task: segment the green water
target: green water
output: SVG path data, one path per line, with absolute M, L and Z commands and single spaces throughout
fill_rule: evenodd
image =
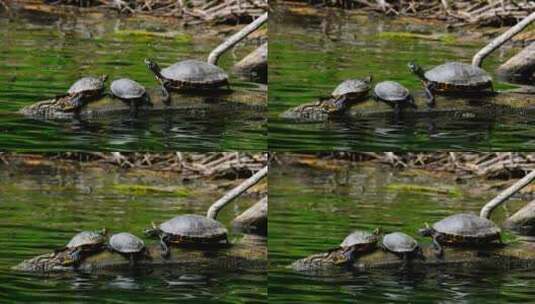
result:
M 422 244 L 430 245 L 430 240 L 419 237 L 415 232 L 427 222 L 432 222 L 456 212 L 476 212 L 494 193 L 479 193 L 483 185 L 477 181 L 461 184 L 455 183 L 452 178 L 429 176 L 420 172 L 408 175 L 403 171 L 396 171 L 386 166 L 376 165 L 343 166 L 344 170 L 336 172 L 291 165 L 273 165 L 270 171 L 269 255 L 270 265 L 268 290 L 270 303 L 533 303 L 535 283 L 535 274 L 531 271 L 507 271 L 488 269 L 478 269 L 430 271 L 423 273 L 402 271 L 398 269 L 369 272 L 354 272 L 347 270 L 325 273 L 299 273 L 284 267 L 298 259 L 337 246 L 349 232 L 355 229 L 371 230 L 379 226 L 386 231 L 402 231 L 416 237 Z M 402 184 L 411 184 L 434 187 L 454 187 L 456 194 L 442 194 L 395 190 L 408 188 L 395 186 Z M 500 209 L 492 218 L 499 223 L 504 219 L 504 211 Z M 521 201 L 514 199 L 508 203 L 509 209 L 518 208 Z M 515 237 L 507 232 L 505 239 L 511 240 Z
M 488 118 L 453 119 L 449 117 L 407 118 L 397 121 L 389 117 L 348 117 L 339 121 L 304 123 L 279 118 L 279 114 L 290 108 L 328 95 L 344 79 L 362 77 L 372 73 L 375 81 L 390 80 L 397 81 L 409 88 L 416 96 L 424 94 L 419 80 L 407 70 L 407 63 L 413 59 L 424 67 L 431 67 L 447 61 L 457 61 L 470 62 L 472 57 L 487 40 L 473 35 L 474 29 L 450 33 L 441 25 L 432 26 L 370 16 L 349 16 L 340 10 L 324 10 L 325 16 L 304 16 L 287 13 L 286 8 L 278 6 L 270 16 L 269 117 L 269 139 L 270 149 L 304 151 L 353 150 L 367 151 L 372 150 L 435 150 L 439 149 L 480 150 L 531 150 L 535 148 L 534 134 L 535 130 L 535 119 L 517 114 L 505 114 L 501 116 Z M 505 51 L 498 51 L 485 60 L 484 68 L 491 73 L 514 53 L 509 49 Z M 396 33 L 434 35 L 435 40 L 416 38 L 412 39 Z M 499 90 L 507 87 L 495 81 L 495 85 Z
M 235 110 L 231 113 L 208 113 L 202 116 L 172 112 L 167 115 L 152 115 L 135 119 L 96 119 L 80 123 L 69 121 L 44 121 L 26 118 L 15 113 L 19 109 L 40 100 L 48 99 L 67 90 L 73 82 L 82 76 L 108 74 L 111 80 L 123 77 L 132 78 L 148 88 L 156 87 L 157 83 L 142 61 L 147 57 L 153 58 L 163 66 L 185 59 L 198 59 L 205 60 L 210 51 L 227 36 L 197 27 L 185 30 L 177 24 L 168 25 L 146 19 L 120 19 L 116 17 L 84 16 L 77 18 L 62 16 L 34 14 L 30 16 L 23 15 L 11 21 L 0 15 L 0 114 L 0 150 L 59 151 L 82 150 L 169 150 L 174 149 L 183 151 L 258 150 L 266 150 L 266 122 L 264 112 Z M 235 54 L 223 56 L 220 65 L 226 70 L 255 47 L 253 42 L 237 48 Z M 245 94 L 257 85 L 242 81 L 231 75 L 232 88 Z M 167 33 L 170 37 L 162 37 Z
M 146 172 L 139 173 L 92 171 L 76 169 L 67 171 L 62 169 L 38 166 L 13 168 L 0 165 L 0 244 L 0 279 L 2 286 L 0 293 L 2 303 L 146 303 L 156 301 L 160 303 L 267 303 L 267 277 L 265 272 L 255 271 L 234 273 L 208 270 L 203 272 L 193 271 L 189 273 L 168 269 L 164 272 L 157 273 L 78 274 L 36 275 L 13 272 L 9 268 L 24 260 L 62 246 L 78 231 L 86 229 L 98 229 L 104 226 L 112 232 L 129 231 L 144 239 L 146 244 L 152 244 L 157 241 L 145 238 L 141 232 L 153 221 L 159 222 L 177 214 L 189 213 L 204 214 L 210 203 L 223 192 L 211 184 L 192 182 L 182 183 L 175 178 L 165 178 L 152 176 Z M 164 187 L 178 187 L 180 193 L 189 192 L 191 196 L 178 196 L 168 193 L 149 193 L 129 192 L 117 185 L 142 185 Z M 233 206 L 222 211 L 220 220 L 228 227 L 232 218 L 252 204 L 256 198 L 242 197 Z M 236 242 L 242 235 L 233 232 L 230 239 Z

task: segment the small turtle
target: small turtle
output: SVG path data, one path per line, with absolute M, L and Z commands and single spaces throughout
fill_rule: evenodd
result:
M 435 223 L 430 227 L 426 223 L 426 228 L 418 230 L 424 236 L 432 236 L 435 253 L 438 257 L 443 256 L 443 249 L 441 245 L 452 246 L 476 246 L 489 245 L 496 242 L 501 245 L 500 228 L 494 223 L 486 218 L 480 217 L 474 214 L 462 213 L 449 216 Z
M 135 259 L 146 254 L 146 248 L 143 241 L 135 235 L 125 232 L 112 235 L 108 243 L 108 249 L 113 252 L 116 252 L 120 254 L 128 257 L 131 265 L 135 265 Z
M 162 250 L 162 257 L 168 257 L 170 253 L 168 246 L 169 244 L 176 245 L 202 245 L 207 246 L 224 244 L 228 244 L 227 236 L 228 232 L 226 228 L 219 222 L 213 219 L 198 215 L 192 215 L 189 214 L 177 216 L 157 226 L 153 222 L 151 229 L 144 230 L 146 235 L 159 237 Z
M 99 77 L 84 77 L 78 80 L 69 88 L 68 92 L 64 95 L 58 96 L 59 100 L 62 104 L 62 110 L 66 112 L 78 112 L 80 109 L 91 101 L 95 100 L 102 97 L 104 95 L 105 83 L 107 79 L 108 75 L 103 75 Z
M 492 77 L 484 70 L 478 67 L 463 63 L 457 62 L 448 62 L 433 68 L 425 72 L 421 67 L 411 61 L 408 65 L 410 71 L 420 78 L 424 86 L 425 92 L 428 99 L 428 105 L 433 107 L 435 103 L 435 99 L 433 93 L 455 93 L 459 94 L 476 93 L 480 93 L 486 89 L 493 91 Z
M 178 62 L 162 70 L 157 63 L 149 59 L 145 59 L 145 63 L 154 74 L 156 78 L 161 85 L 162 93 L 165 103 L 170 101 L 169 89 L 177 91 L 188 89 L 206 89 L 217 88 L 223 86 L 229 86 L 228 76 L 223 69 L 215 65 L 205 62 L 197 60 L 186 60 Z
M 105 248 L 106 236 L 107 232 L 105 228 L 100 231 L 83 231 L 75 235 L 68 243 L 65 247 L 55 250 L 56 254 L 63 251 L 68 250 L 67 259 L 62 263 L 67 266 L 70 265 L 78 266 L 81 260 L 85 257 L 102 250 Z
M 425 260 L 422 250 L 418 243 L 415 239 L 408 235 L 404 233 L 400 232 L 395 232 L 387 234 L 383 237 L 382 248 L 394 254 L 403 259 L 405 264 L 408 262 L 409 258 L 415 257 L 420 259 Z
M 144 87 L 137 82 L 133 80 L 125 78 L 121 78 L 113 81 L 110 86 L 111 96 L 119 99 L 128 104 L 134 113 L 136 111 L 138 106 L 142 104 L 150 104 L 150 98 Z
M 335 264 L 341 264 L 349 262 L 352 262 L 355 256 L 360 254 L 364 254 L 372 251 L 376 249 L 376 246 L 379 239 L 380 231 L 378 227 L 372 233 L 367 231 L 356 230 L 349 234 L 343 241 L 338 248 L 332 249 L 337 251 L 342 248 L 342 255 L 339 259 L 335 260 Z
M 343 113 L 353 105 L 358 102 L 366 99 L 371 86 L 372 76 L 367 76 L 366 78 L 360 79 L 352 79 L 346 80 L 337 86 L 331 94 L 331 97 L 322 99 L 315 104 L 319 107 L 324 111 L 331 114 Z
M 400 113 L 402 108 L 409 106 L 417 110 L 417 107 L 411 94 L 409 90 L 400 84 L 396 82 L 392 81 L 384 81 L 379 83 L 374 87 L 373 96 L 376 101 L 380 101 L 384 102 L 390 106 L 394 109 L 396 115 Z

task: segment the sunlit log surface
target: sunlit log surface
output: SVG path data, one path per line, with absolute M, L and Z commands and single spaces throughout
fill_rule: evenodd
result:
M 234 271 L 249 270 L 265 270 L 267 266 L 267 246 L 265 237 L 253 235 L 245 235 L 239 242 L 226 248 L 203 250 L 191 248 L 187 249 L 181 248 L 171 248 L 171 256 L 167 259 L 161 258 L 161 246 L 154 244 L 148 246 L 148 257 L 136 260 L 135 269 L 144 269 L 185 270 L 191 271 L 216 270 Z M 121 255 L 110 252 L 106 250 L 84 259 L 76 270 L 82 272 L 123 271 L 132 269 L 129 260 Z M 24 261 L 12 268 L 12 270 L 28 272 L 73 272 L 75 268 L 62 266 L 62 261 L 65 257 L 64 253 L 56 254 L 48 253 Z

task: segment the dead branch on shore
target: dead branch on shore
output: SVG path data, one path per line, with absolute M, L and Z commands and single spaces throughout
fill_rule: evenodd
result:
M 454 26 L 471 24 L 484 25 L 507 25 L 516 23 L 528 15 L 535 10 L 535 2 L 528 0 L 492 0 L 484 1 L 462 0 L 455 1 L 445 0 L 415 1 L 411 0 L 323 0 L 319 1 L 311 1 L 315 4 L 336 6 L 348 9 L 359 9 L 367 11 L 372 11 L 395 16 L 401 15 L 406 16 L 413 16 L 445 20 L 451 21 Z
M 63 152 L 65 153 L 31 155 L 11 153 L 7 153 L 0 155 L 5 163 L 8 164 L 15 159 L 32 158 L 43 158 L 53 160 L 62 160 L 75 161 L 85 163 L 92 163 L 98 165 L 110 165 L 128 169 L 145 169 L 159 171 L 167 171 L 180 173 L 183 176 L 190 178 L 206 177 L 215 178 L 226 178 L 235 177 L 242 178 L 251 176 L 263 168 L 267 163 L 268 156 L 264 153 L 222 152 L 197 153 L 189 152 L 157 153 L 131 153 L 113 152 L 109 153 L 101 152 Z

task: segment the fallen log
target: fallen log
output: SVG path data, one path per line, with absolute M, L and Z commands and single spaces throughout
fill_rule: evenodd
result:
M 429 271 L 444 268 L 450 269 L 457 267 L 464 269 L 485 267 L 502 270 L 521 269 L 535 269 L 535 243 L 525 242 L 520 242 L 507 245 L 501 248 L 488 249 L 444 248 L 444 258 L 437 258 L 434 254 L 432 246 L 422 248 L 426 260 L 412 259 L 408 265 L 410 269 L 415 270 Z M 348 267 L 354 270 L 361 271 L 367 271 L 376 269 L 397 270 L 401 269 L 403 265 L 403 260 L 391 253 L 378 249 L 371 253 L 360 257 Z M 328 253 L 320 253 L 298 260 L 289 266 L 291 268 L 296 271 L 320 271 L 338 269 L 344 266 L 327 263 L 323 264 L 315 263 L 310 263 L 309 261 L 320 258 Z
M 263 235 L 267 235 L 268 209 L 268 200 L 267 196 L 266 196 L 249 208 L 235 218 L 232 222 L 232 226 L 239 231 L 243 231 L 257 233 Z
M 228 91 L 224 90 L 218 91 L 208 92 L 204 95 L 191 95 L 172 93 L 172 101 L 169 105 L 164 103 L 159 88 L 148 89 L 152 105 L 144 105 L 139 108 L 138 117 L 154 113 L 158 113 L 179 112 L 183 114 L 196 115 L 200 115 L 207 112 L 249 111 L 254 112 L 261 112 L 267 109 L 266 98 L 266 93 L 264 88 L 259 88 L 258 91 Z M 83 108 L 80 113 L 80 118 L 85 119 L 96 119 L 113 115 L 130 115 L 130 109 L 128 105 L 119 100 L 105 96 L 99 100 L 92 102 Z M 63 112 L 54 105 L 55 99 L 51 99 L 34 103 L 19 110 L 19 113 L 33 118 L 54 119 L 72 119 L 75 115 L 71 112 Z
M 504 223 L 504 227 L 505 227 L 522 235 L 535 235 L 535 201 L 532 201 L 529 203 L 507 219 Z
M 167 260 L 161 256 L 161 248 L 159 244 L 148 246 L 147 257 L 137 259 L 134 268 L 146 270 L 185 270 L 192 272 L 207 270 L 242 271 L 256 270 L 263 271 L 267 270 L 267 251 L 266 238 L 254 235 L 245 235 L 239 242 L 226 248 L 204 250 L 192 248 L 170 248 L 171 254 Z M 78 268 L 62 265 L 66 252 L 61 252 L 57 254 L 49 253 L 28 259 L 11 268 L 16 271 L 49 273 L 56 272 L 70 272 L 75 271 L 92 273 L 97 272 L 105 272 L 130 271 L 132 267 L 129 260 L 121 255 L 106 250 L 83 259 Z
M 533 42 L 528 46 L 524 48 L 524 49 L 500 66 L 496 71 L 497 74 L 500 78 L 510 82 L 517 83 L 533 83 L 535 75 L 535 42 Z
M 266 42 L 250 53 L 240 61 L 234 65 L 233 70 L 237 75 L 240 75 L 244 78 L 254 81 L 259 81 L 263 83 L 267 83 L 268 55 L 268 43 Z

